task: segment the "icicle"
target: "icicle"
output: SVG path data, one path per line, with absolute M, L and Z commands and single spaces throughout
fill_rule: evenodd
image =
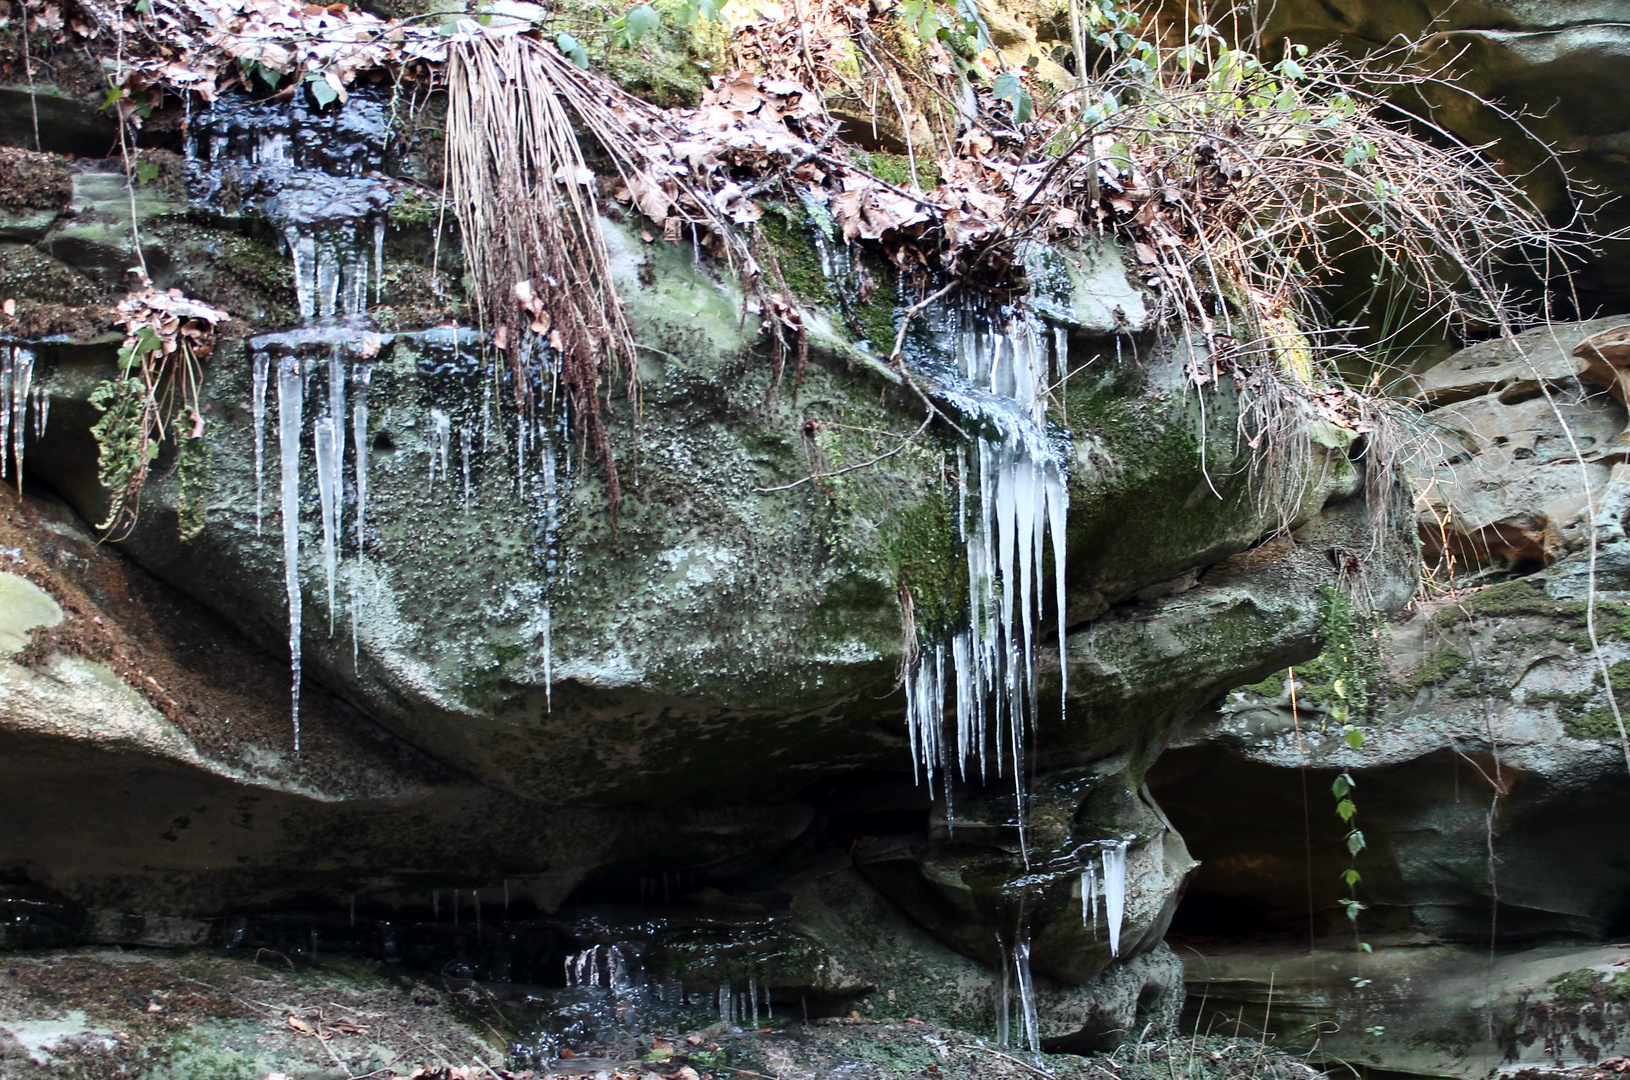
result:
M 367 266 L 362 253 L 358 251 L 351 254 L 346 260 L 344 268 L 342 296 L 342 312 L 348 319 L 364 315 L 368 306 L 368 275 Z
M 1092 936 L 1095 941 L 1097 933 L 1097 879 L 1096 867 L 1089 862 L 1083 870 L 1081 876 L 1082 908 L 1082 925 L 1086 928 L 1090 924 Z
M 1037 1011 L 1030 960 L 1031 947 L 1028 938 L 1023 938 L 1016 943 L 1013 957 L 1015 976 L 1027 1044 L 1032 1055 L 1040 1055 L 1039 1017 Z
M 376 219 L 373 225 L 373 257 L 374 293 L 376 304 L 382 303 L 384 246 L 386 231 L 385 219 L 381 217 Z
M 367 396 L 372 374 L 372 364 L 365 362 L 356 366 L 352 374 L 355 391 L 352 409 L 352 426 L 354 461 L 354 477 L 356 497 L 355 532 L 358 565 L 350 578 L 350 604 L 353 632 L 353 668 L 357 665 L 360 647 L 361 600 L 359 583 L 364 552 L 366 506 L 368 485 L 368 466 L 370 451 L 368 443 L 368 407 Z
M 49 392 L 42 388 L 37 405 L 38 409 L 37 420 L 37 436 L 44 438 L 51 404 L 51 398 Z
M 302 426 L 304 383 L 298 360 L 290 355 L 279 359 L 278 390 L 281 484 L 281 509 L 283 524 L 285 579 L 288 607 L 292 681 L 291 700 L 295 753 L 299 754 L 300 744 L 299 710 L 301 673 L 301 625 L 302 603 L 299 579 L 299 470 L 300 436 Z
M 328 412 L 315 421 L 313 436 L 322 519 L 322 556 L 326 583 L 331 634 L 336 616 L 336 583 L 341 523 L 340 518 L 343 463 L 346 371 L 340 352 L 336 346 L 328 361 L 329 383 Z
M 1125 841 L 1104 850 L 1103 859 L 1104 892 L 1106 923 L 1112 956 L 1119 957 L 1120 937 L 1125 910 L 1126 892 L 1126 866 L 1128 845 Z
M 256 477 L 256 535 L 262 534 L 263 511 L 264 426 L 266 407 L 266 395 L 270 358 L 265 351 L 254 353 L 252 372 L 252 400 L 251 405 L 253 428 L 255 473 Z
M 445 438 L 445 433 L 449 425 L 449 419 L 441 409 L 431 408 L 430 413 L 432 443 L 428 451 L 428 470 L 429 478 L 427 487 L 434 488 L 439 460 L 444 480 L 448 479 L 447 474 L 447 456 Z
M 759 1018 L 757 984 L 756 978 L 749 977 L 748 995 L 750 1003 L 751 1027 L 756 1030 L 759 1026 Z
M 29 389 L 34 359 L 33 351 L 18 345 L 14 350 L 12 381 L 12 410 L 11 429 L 16 482 L 19 494 L 22 490 L 26 426 L 29 398 Z
M 325 318 L 332 318 L 337 313 L 340 276 L 339 265 L 332 242 L 324 242 L 319 249 L 317 257 L 315 275 L 319 314 Z
M 18 350 L 13 347 L 6 347 L 0 360 L 0 475 L 4 474 L 9 467 L 11 441 L 11 424 L 12 410 L 10 406 L 15 357 Z
M 285 230 L 285 238 L 289 247 L 295 281 L 297 304 L 302 318 L 310 319 L 316 314 L 317 248 L 315 237 L 303 232 L 298 226 L 290 225 Z
M 335 593 L 337 566 L 336 526 L 338 517 L 337 492 L 341 463 L 342 439 L 333 416 L 326 414 L 317 418 L 313 427 L 313 438 L 322 522 L 321 556 L 326 581 L 331 633 L 335 616 Z
M 545 509 L 546 580 L 545 596 L 542 610 L 546 712 L 552 712 L 552 606 L 553 574 L 556 562 L 554 546 L 556 542 L 559 502 L 554 439 L 542 438 L 541 443 L 542 477 Z
M 463 496 L 463 509 L 467 513 L 469 509 L 471 490 L 471 462 L 472 438 L 470 428 L 461 426 L 460 433 L 460 446 L 462 462 Z

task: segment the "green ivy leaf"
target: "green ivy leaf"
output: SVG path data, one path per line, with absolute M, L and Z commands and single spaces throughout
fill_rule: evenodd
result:
M 1347 846 L 1351 854 L 1356 856 L 1359 851 L 1363 850 L 1366 846 L 1365 840 L 1361 831 L 1355 829 L 1350 832 L 1346 839 Z
M 1337 776 L 1332 784 L 1332 794 L 1339 799 L 1345 797 L 1356 785 L 1348 774 L 1343 773 Z
M 313 72 L 306 77 L 306 86 L 318 108 L 324 108 L 338 100 L 338 94 L 321 72 Z
M 1355 750 L 1359 749 L 1365 744 L 1365 737 L 1362 731 L 1356 728 L 1352 728 L 1346 732 L 1346 741 L 1351 748 Z
M 1356 813 L 1356 805 L 1349 799 L 1344 798 L 1337 804 L 1336 811 L 1344 822 L 1350 822 Z
M 570 34 L 562 33 L 556 37 L 557 48 L 577 66 L 586 70 L 589 66 L 589 59 L 586 50 L 580 42 Z
M 1361 879 L 1359 872 L 1355 869 L 1349 868 L 1341 875 L 1344 882 L 1351 888 L 1355 886 Z
M 660 24 L 660 14 L 648 3 L 639 5 L 629 10 L 626 15 L 626 32 L 630 42 L 636 43 Z
M 161 171 L 161 167 L 157 162 L 149 161 L 143 161 L 136 164 L 134 171 L 138 186 L 145 186 L 156 180 Z

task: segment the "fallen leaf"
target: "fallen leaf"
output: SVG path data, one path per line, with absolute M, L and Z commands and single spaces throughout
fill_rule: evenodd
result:
M 288 1027 L 306 1034 L 315 1034 L 315 1029 L 306 1021 L 297 1015 L 291 1014 L 287 1017 L 286 1023 Z

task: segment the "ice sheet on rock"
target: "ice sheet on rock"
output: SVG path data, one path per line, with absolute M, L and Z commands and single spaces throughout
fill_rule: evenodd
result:
M 365 312 L 370 285 L 370 263 L 375 293 L 381 285 L 384 216 L 392 197 L 382 176 L 388 128 L 386 104 L 368 92 L 353 93 L 341 109 L 313 111 L 300 95 L 290 102 L 254 101 L 240 94 L 224 94 L 194 119 L 185 142 L 189 193 L 193 206 L 217 216 L 259 215 L 282 236 L 293 264 L 297 304 L 303 318 L 355 317 Z

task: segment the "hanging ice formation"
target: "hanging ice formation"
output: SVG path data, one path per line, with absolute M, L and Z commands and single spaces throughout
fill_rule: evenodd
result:
M 30 348 L 20 345 L 0 345 L 0 476 L 9 471 L 20 491 L 31 412 L 35 440 L 43 435 L 50 400 L 41 393 L 30 393 L 35 355 Z
M 926 321 L 930 346 L 913 361 L 938 377 L 941 391 L 980 431 L 962 451 L 958 516 L 969 576 L 967 620 L 940 641 L 925 646 L 906 672 L 907 721 L 916 777 L 932 786 L 938 774 L 949 802 L 952 770 L 964 781 L 976 767 L 980 778 L 1002 774 L 1007 760 L 1013 769 L 1022 845 L 1024 828 L 1023 769 L 1026 727 L 1034 722 L 1037 703 L 1035 651 L 1047 598 L 1044 565 L 1049 551 L 1053 561 L 1052 603 L 1056 611 L 1061 678 L 1064 666 L 1065 529 L 1068 498 L 1064 452 L 1045 431 L 1050 371 L 1064 364 L 1060 343 L 1032 314 L 1012 308 L 989 312 L 966 306 L 934 312 Z M 944 719 L 948 683 L 955 699 L 954 740 L 947 744 Z M 994 750 L 994 769 L 986 756 Z
M 345 457 L 348 421 L 355 450 L 356 550 L 360 558 L 365 530 L 367 483 L 367 393 L 372 373 L 371 358 L 382 344 L 379 335 L 340 327 L 311 327 L 253 339 L 257 449 L 257 488 L 263 449 L 261 437 L 265 410 L 265 385 L 275 364 L 278 419 L 279 498 L 289 629 L 292 711 L 297 753 L 300 745 L 299 711 L 302 655 L 303 599 L 300 583 L 300 473 L 308 381 L 320 371 L 326 374 L 326 393 L 319 392 L 310 430 L 320 510 L 321 554 L 331 633 L 340 613 L 337 584 L 344 537 Z M 353 658 L 357 652 L 356 627 L 360 617 L 360 598 L 354 573 L 348 589 L 353 630 Z M 347 415 L 348 384 L 354 411 Z
M 304 379 L 300 357 L 294 355 L 280 357 L 278 375 L 279 441 L 281 480 L 280 487 L 285 579 L 288 610 L 292 681 L 291 693 L 295 754 L 300 753 L 300 719 L 302 599 L 299 581 L 299 463 L 304 394 Z
M 1082 927 L 1091 926 L 1092 934 L 1096 939 L 1098 902 L 1102 896 L 1112 956 L 1119 956 L 1120 936 L 1124 922 L 1126 891 L 1126 866 L 1129 843 L 1122 841 L 1103 848 L 1101 854 L 1102 874 L 1089 858 L 1081 873 Z
M 352 375 L 355 391 L 352 418 L 355 492 L 356 496 L 355 529 L 356 556 L 360 567 L 364 559 L 365 521 L 368 484 L 368 409 L 367 396 L 372 376 L 373 363 L 365 361 L 356 366 Z M 353 573 L 350 578 L 349 600 L 352 619 L 353 667 L 357 664 L 360 651 L 360 630 L 362 614 L 360 600 L 360 573 Z
M 387 131 L 385 104 L 364 92 L 355 94 L 338 110 L 313 111 L 300 94 L 288 102 L 255 102 L 241 95 L 222 95 L 194 118 L 185 142 L 190 194 L 195 207 L 225 218 L 256 210 L 281 235 L 293 262 L 297 302 L 302 318 L 356 317 L 366 312 L 372 271 L 376 293 L 381 275 L 385 213 L 392 197 L 381 179 Z
M 1128 845 L 1125 841 L 1103 850 L 1103 875 L 1106 922 L 1112 956 L 1119 957 L 1120 937 L 1125 912 L 1126 890 L 1126 866 Z
M 263 485 L 265 401 L 269 372 L 269 355 L 263 351 L 256 351 L 253 356 L 252 371 L 252 414 L 256 484 L 256 526 L 257 536 L 262 532 L 263 512 Z

